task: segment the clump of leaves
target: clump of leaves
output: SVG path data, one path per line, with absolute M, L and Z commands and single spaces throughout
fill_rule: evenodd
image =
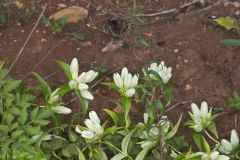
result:
M 235 91 L 234 90 L 233 94 L 229 99 L 230 105 L 232 108 L 239 109 L 240 111 L 240 98 L 239 94 Z
M 9 77 L 6 77 L 8 70 L 1 65 L 0 68 L 0 123 L 1 121 L 0 128 L 0 159 L 17 159 L 33 157 L 37 157 L 40 159 L 44 158 L 42 151 L 35 148 L 32 142 L 32 137 L 40 134 L 44 133 L 43 128 L 45 126 L 49 123 L 48 118 L 51 114 L 51 110 L 41 108 L 34 105 L 35 96 L 27 92 L 24 87 L 20 80 L 16 80 Z
M 46 26 L 50 28 L 50 30 L 54 33 L 58 33 L 62 32 L 63 28 L 66 26 L 68 17 L 66 16 L 63 17 L 63 18 L 56 20 L 52 20 L 46 17 L 43 18 L 41 22 L 46 25 Z
M 221 17 L 216 19 L 215 18 L 215 22 L 217 22 L 217 24 L 223 27 L 228 30 L 232 30 L 231 29 L 233 30 L 240 31 L 240 24 L 236 21 L 235 20 L 228 17 Z M 225 39 L 221 41 L 222 44 L 227 45 L 236 46 L 240 46 L 240 39 Z
M 30 6 L 23 9 L 24 8 L 19 8 L 13 3 L 10 2 L 6 4 L 4 3 L 0 3 L 0 26 L 6 26 L 10 24 L 15 24 L 20 22 L 20 23 L 24 22 L 30 18 L 37 10 L 37 6 L 34 3 L 30 5 Z

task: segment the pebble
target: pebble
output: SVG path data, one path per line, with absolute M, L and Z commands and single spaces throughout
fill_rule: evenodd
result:
M 90 41 L 86 41 L 88 42 L 84 42 L 83 45 L 84 46 L 91 46 L 92 44 L 92 42 Z
M 38 28 L 35 32 L 38 33 L 39 33 L 39 32 Z
M 174 53 L 178 53 L 179 51 L 179 49 L 174 49 Z
M 186 84 L 185 89 L 187 91 L 192 89 L 192 86 L 188 84 Z
M 41 43 L 45 43 L 47 40 L 45 38 L 41 38 Z
M 22 33 L 26 32 L 24 31 L 26 30 L 21 30 Z
M 4 35 L 2 34 L 4 33 L 0 33 L 0 36 Z
M 184 59 L 184 63 L 188 63 L 188 60 L 186 59 Z
M 16 39 L 12 42 L 16 43 L 18 41 Z
M 67 5 L 63 3 L 59 3 L 58 6 L 58 7 L 62 8 L 66 8 L 67 6 Z
M 80 51 L 80 48 L 75 49 L 78 51 Z
M 21 26 L 21 23 L 17 23 L 18 26 Z
M 180 68 L 180 64 L 176 64 L 176 69 L 179 69 Z

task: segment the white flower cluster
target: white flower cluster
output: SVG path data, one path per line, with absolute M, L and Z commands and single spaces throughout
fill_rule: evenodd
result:
M 143 134 L 139 137 L 144 140 L 140 142 L 137 144 L 141 144 L 141 147 L 144 148 L 150 147 L 155 145 L 156 144 L 158 140 L 157 137 L 159 137 L 159 129 L 154 123 L 148 131 L 143 131 Z M 161 128 L 161 130 L 163 134 L 163 136 L 167 134 L 169 130 L 170 126 L 170 122 L 168 120 L 167 116 L 162 116 L 160 122 L 159 120 L 159 124 Z M 144 113 L 143 118 L 144 116 L 144 124 L 140 123 L 139 124 L 139 125 L 143 125 L 148 123 L 148 121 L 149 117 L 148 117 L 147 113 Z
M 93 99 L 93 95 L 88 91 L 89 86 L 86 84 L 91 82 L 97 77 L 98 73 L 92 70 L 88 71 L 89 72 L 84 72 L 79 75 L 78 76 L 79 68 L 78 60 L 75 58 L 74 58 L 71 63 L 70 66 L 70 70 L 72 78 L 72 80 L 70 80 L 69 85 L 70 88 L 73 89 L 79 90 L 80 93 L 82 97 L 87 99 L 91 100 Z
M 172 76 L 172 68 L 170 67 L 165 66 L 165 64 L 163 60 L 159 65 L 156 63 L 152 63 L 148 69 L 148 71 L 152 70 L 158 73 L 158 74 L 161 78 L 165 84 L 168 83 L 168 82 Z M 156 75 L 150 74 L 150 78 L 155 79 L 153 80 L 157 80 L 157 77 L 154 76 Z
M 231 135 L 230 142 L 225 139 L 223 139 L 222 138 L 221 143 L 218 150 L 222 153 L 225 154 L 229 154 L 240 145 L 238 133 L 237 134 L 236 130 L 232 130 L 231 133 Z
M 90 113 L 89 111 L 89 118 L 91 119 L 86 119 L 84 123 L 88 127 L 83 130 L 82 130 L 77 126 L 75 129 L 76 132 L 80 133 L 83 138 L 88 139 L 90 140 L 95 139 L 102 135 L 104 131 L 104 130 L 100 123 L 101 123 L 100 120 L 95 111 L 91 111 Z
M 201 109 L 199 109 L 197 105 L 194 103 L 191 104 L 192 114 L 190 111 L 189 113 L 194 123 L 192 126 L 189 127 L 193 128 L 196 132 L 200 132 L 207 126 L 212 122 L 212 110 L 211 108 L 209 112 L 208 109 L 208 105 L 205 101 L 201 103 Z
M 67 114 L 71 113 L 71 109 L 68 108 L 63 106 L 62 104 L 61 106 L 61 101 L 60 97 L 57 93 L 59 89 L 59 88 L 57 89 L 53 92 L 51 94 L 48 101 L 48 106 L 54 111 L 59 114 Z M 39 106 L 42 107 L 47 107 L 45 106 Z
M 132 76 L 132 74 L 128 73 L 128 70 L 125 66 L 122 70 L 121 75 L 119 73 L 115 73 L 113 77 L 114 81 L 116 85 L 119 89 L 119 92 L 123 95 L 128 97 L 132 97 L 135 93 L 135 87 L 137 86 L 138 82 L 138 76 L 136 75 Z

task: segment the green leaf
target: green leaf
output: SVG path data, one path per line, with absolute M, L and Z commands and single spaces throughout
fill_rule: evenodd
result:
M 85 40 L 85 36 L 82 34 L 78 32 L 73 32 L 73 34 L 72 34 L 74 38 L 79 39 L 77 40 L 84 41 Z
M 215 21 L 221 26 L 227 29 L 228 30 L 233 29 L 240 30 L 240 26 L 237 22 L 230 18 L 222 17 L 215 19 Z
M 40 84 L 40 86 L 44 94 L 46 102 L 47 102 L 52 92 L 51 89 L 45 80 L 36 73 L 33 73 L 39 82 Z
M 68 79 L 71 80 L 72 78 L 72 76 L 70 72 L 70 65 L 61 61 L 56 61 L 58 65 L 62 68 Z
M 144 148 L 137 156 L 135 160 L 144 160 L 145 157 L 148 152 L 151 148 L 152 147 L 146 147 L 148 148 Z
M 211 123 L 211 124 L 207 126 L 207 129 L 212 133 L 213 133 L 216 138 L 218 138 L 218 136 L 217 129 L 215 123 Z
M 8 81 L 6 86 L 4 86 L 3 90 L 5 91 L 3 92 L 9 93 L 7 92 L 11 92 L 11 91 L 16 89 L 21 83 L 21 81 L 19 80 L 10 80 L 12 81 Z
M 30 115 L 30 119 L 33 120 L 35 119 L 38 113 L 39 109 L 39 107 L 35 107 L 37 108 L 34 108 Z
M 129 112 L 131 108 L 131 98 L 125 96 L 121 96 L 121 105 L 123 109 L 124 116 L 126 124 L 126 128 L 127 127 L 129 126 L 129 122 L 128 118 Z
M 142 38 L 138 38 L 140 39 L 137 39 L 137 43 L 144 46 L 146 48 L 152 48 L 152 45 Z
M 117 126 L 119 118 L 117 113 L 114 112 L 108 109 L 103 109 L 113 120 L 116 126 Z
M 203 145 L 205 149 L 205 151 L 208 155 L 209 153 L 210 155 L 211 149 L 208 143 L 204 137 L 202 138 L 203 140 Z
M 116 84 L 111 82 L 108 82 L 104 83 L 100 83 L 116 91 L 119 91 L 119 89 L 116 85 Z
M 37 116 L 36 119 L 42 119 L 49 118 L 52 114 L 52 110 L 48 108 L 40 108 L 40 111 L 39 111 Z
M 48 120 L 38 119 L 36 120 L 34 120 L 33 123 L 37 125 L 44 126 L 45 126 L 50 123 L 49 122 Z
M 135 131 L 135 129 L 134 129 L 128 133 L 124 138 L 121 144 L 121 148 L 124 154 L 128 155 L 128 146 L 132 136 Z
M 25 127 L 24 130 L 26 134 L 27 132 L 27 134 L 32 136 L 37 135 L 41 132 L 40 127 L 33 127 L 29 125 Z
M 125 158 L 127 156 L 125 155 L 124 155 L 120 153 L 111 158 L 111 160 L 121 160 Z
M 180 125 L 182 119 L 182 115 L 181 115 L 178 121 L 171 131 L 165 136 L 165 140 L 171 139 L 177 132 Z
M 0 70 L 0 81 L 4 80 L 2 79 L 5 78 L 8 72 L 8 70 L 3 68 L 1 69 Z
M 56 94 L 59 95 L 64 95 L 69 92 L 71 91 L 71 90 L 68 84 L 65 84 L 59 88 Z
M 202 132 L 197 132 L 193 131 L 193 135 L 192 133 L 195 142 L 200 151 L 203 151 L 204 146 L 203 145 L 203 137 Z
M 8 133 L 8 126 L 4 125 L 0 125 L 0 132 L 6 133 L 7 131 Z
M 27 108 L 23 108 L 21 112 L 20 116 L 18 120 L 18 122 L 20 125 L 24 125 L 26 122 L 28 117 L 28 113 L 26 109 Z
M 240 39 L 223 39 L 225 40 L 221 40 L 220 42 L 225 45 L 238 46 L 240 46 Z

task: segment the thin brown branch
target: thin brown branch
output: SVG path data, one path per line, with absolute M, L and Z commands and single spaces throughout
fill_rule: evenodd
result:
M 42 10 L 42 11 L 39 16 L 35 24 L 27 38 L 22 47 L 18 53 L 16 57 L 10 67 L 8 71 L 8 72 L 5 77 L 8 75 L 18 60 L 22 53 L 29 41 L 32 35 L 39 23 L 41 19 L 41 18 L 43 15 L 46 9 L 47 5 L 48 4 L 45 4 Z

